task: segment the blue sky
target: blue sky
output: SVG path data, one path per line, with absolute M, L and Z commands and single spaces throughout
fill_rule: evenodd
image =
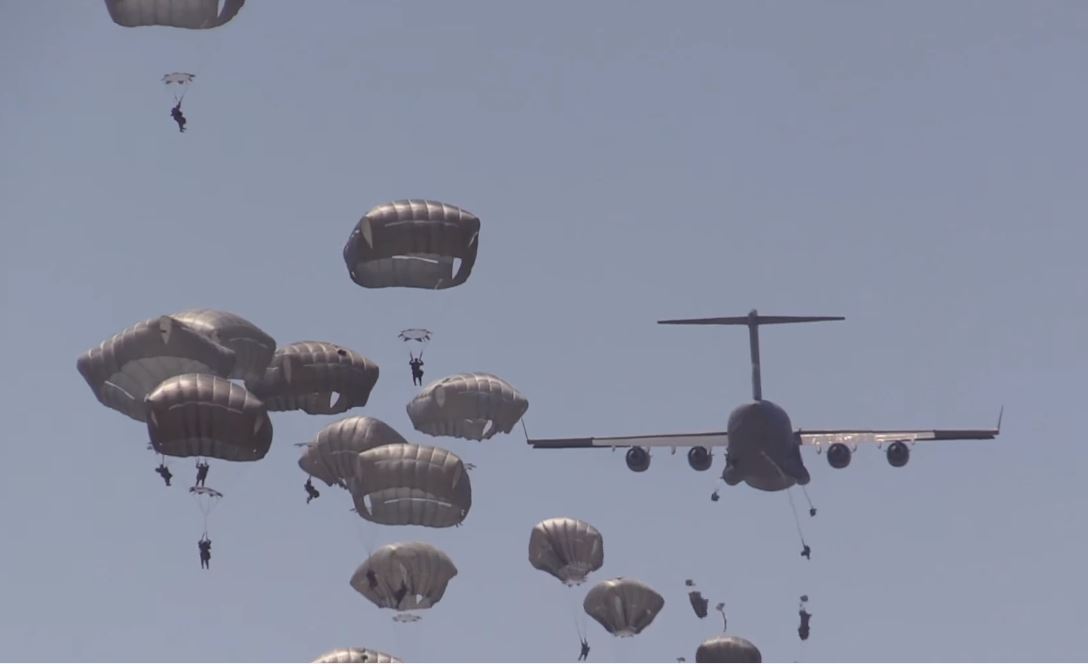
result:
M 1076 2 L 410 2 L 250 2 L 228 26 L 207 32 L 114 26 L 101 2 L 0 3 L 0 177 L 6 478 L 0 485 L 0 514 L 6 534 L 0 583 L 0 657 L 11 660 L 170 661 L 307 661 L 332 648 L 365 645 L 415 661 L 568 660 L 578 655 L 571 597 L 526 561 L 529 528 L 544 517 L 573 516 L 592 522 L 605 536 L 605 567 L 590 579 L 635 576 L 666 596 L 665 609 L 642 635 L 622 643 L 590 623 L 591 661 L 692 659 L 698 642 L 718 631 L 713 616 L 700 622 L 685 603 L 684 578 L 727 605 L 730 631 L 756 642 L 767 660 L 867 661 L 1066 660 L 1082 658 L 1084 514 L 1082 420 L 1088 327 L 1085 211 L 1088 7 Z M 176 487 L 163 488 L 142 425 L 99 405 L 74 368 L 77 355 L 134 322 L 189 307 L 227 308 L 253 320 L 283 344 L 308 338 L 342 343 L 377 361 L 383 372 L 364 414 L 380 417 L 415 442 L 446 446 L 473 464 L 474 506 L 462 529 L 368 528 L 339 491 L 306 506 L 295 446 L 335 418 L 276 412 L 273 451 L 258 464 L 213 463 L 208 483 L 227 495 L 211 518 L 215 552 L 210 573 L 198 568 L 199 512 L 184 492 L 192 462 L 175 459 Z M 788 409 L 797 427 L 989 427 L 1005 403 L 1005 428 L 997 442 L 917 446 L 907 468 L 891 469 L 877 449 L 864 450 L 841 472 L 809 453 L 818 517 L 803 521 L 814 557 L 802 560 L 787 497 L 735 486 L 709 502 L 719 468 L 697 475 L 680 456 L 656 455 L 647 474 L 627 472 L 620 453 L 531 451 L 519 433 L 476 444 L 414 433 L 403 407 L 414 395 L 399 329 L 430 327 L 427 379 L 464 371 L 493 371 L 529 397 L 526 425 L 535 437 L 717 430 L 750 392 L 744 330 L 659 327 L 657 318 L 744 314 L 755 306 L 765 313 L 846 315 L 844 322 L 763 330 L 764 395 Z M 339 252 L 358 217 L 378 203 L 412 196 L 449 201 L 481 216 L 480 260 L 466 285 L 442 292 L 361 289 L 349 280 Z M 414 538 L 442 547 L 460 568 L 444 599 L 418 625 L 398 626 L 347 585 L 370 545 Z M 185 105 L 190 131 L 177 133 L 159 77 L 176 69 L 198 74 Z M 798 643 L 796 601 L 811 595 L 812 639 Z

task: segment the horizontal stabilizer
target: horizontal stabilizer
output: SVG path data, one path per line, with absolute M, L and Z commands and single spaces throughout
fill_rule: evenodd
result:
M 701 325 L 760 325 L 832 321 L 844 321 L 846 317 L 836 316 L 770 316 L 758 315 L 752 316 L 722 317 L 687 319 L 658 320 L 658 324 Z

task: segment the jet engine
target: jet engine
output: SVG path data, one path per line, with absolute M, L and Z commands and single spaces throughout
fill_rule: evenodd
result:
M 850 448 L 842 443 L 834 443 L 828 448 L 827 455 L 827 459 L 829 463 L 833 468 L 840 469 L 846 468 L 850 464 L 852 454 Z
M 910 449 L 904 442 L 896 441 L 891 444 L 887 449 L 887 459 L 890 465 L 894 467 L 903 467 L 908 463 L 910 456 Z
M 650 454 L 646 449 L 636 446 L 630 448 L 626 453 L 626 462 L 629 469 L 635 472 L 643 472 L 647 470 L 650 464 Z
M 695 446 L 690 449 L 687 454 L 688 462 L 691 468 L 697 471 L 706 471 L 711 467 L 713 460 L 711 453 L 706 447 L 700 446 Z

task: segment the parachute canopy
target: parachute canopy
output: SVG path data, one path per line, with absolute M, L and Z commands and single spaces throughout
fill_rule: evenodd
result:
M 174 72 L 163 76 L 162 81 L 172 93 L 175 101 L 179 102 L 183 99 L 196 75 L 180 72 Z
M 246 386 L 264 401 L 270 411 L 301 410 L 310 414 L 336 414 L 345 412 L 351 408 L 365 405 L 379 376 L 379 367 L 362 355 L 332 343 L 317 341 L 301 341 L 277 350 L 263 376 L 246 379 Z
M 331 651 L 324 654 L 314 660 L 314 664 L 361 664 L 368 663 L 381 664 L 402 662 L 402 660 L 383 652 L 364 648 L 346 648 Z
M 473 440 L 486 440 L 500 432 L 509 433 L 528 409 L 528 400 L 510 384 L 499 377 L 486 373 L 463 373 L 440 379 L 424 388 L 407 406 L 408 414 L 416 430 L 434 436 L 449 436 Z
M 430 340 L 432 333 L 428 330 L 420 328 L 410 328 L 401 331 L 397 337 L 403 341 L 408 341 L 425 342 Z
M 113 21 L 117 24 L 124 27 L 159 26 L 193 29 L 211 29 L 229 22 L 238 12 L 244 4 L 246 0 L 106 0 L 106 7 Z
M 155 451 L 163 455 L 180 457 L 201 456 L 233 461 L 255 461 L 264 457 L 270 449 L 273 433 L 272 425 L 263 403 L 243 387 L 224 378 L 205 374 L 186 374 L 165 380 L 147 396 L 147 423 L 150 440 Z
M 380 608 L 394 609 L 399 612 L 430 608 L 442 599 L 449 582 L 458 572 L 450 558 L 440 550 L 421 541 L 386 545 L 376 550 L 356 571 L 350 581 L 352 587 Z
M 255 378 L 261 376 L 271 361 L 276 349 L 276 340 L 249 321 L 234 313 L 210 309 L 196 309 L 173 314 L 171 317 L 183 323 L 217 343 L 234 351 L 236 358 L 235 366 L 229 377 L 239 379 Z
M 146 421 L 145 397 L 162 382 L 172 377 L 190 373 L 204 373 L 226 377 L 232 374 L 236 361 L 236 353 L 168 315 L 144 321 L 126 329 L 83 354 L 77 361 L 77 368 L 100 402 L 139 421 Z
M 410 444 L 391 444 L 374 448 L 356 455 L 355 476 L 348 482 L 357 513 L 366 520 L 387 525 L 418 525 L 430 527 L 448 527 L 458 525 L 464 520 L 471 507 L 471 485 L 464 464 L 455 454 L 444 449 Z
M 195 77 L 193 74 L 181 72 L 173 72 L 175 73 L 165 74 L 162 78 L 163 83 L 169 86 L 182 86 L 191 83 Z
M 359 453 L 382 445 L 408 442 L 396 431 L 378 418 L 365 417 L 348 417 L 324 427 L 307 447 L 299 461 L 299 466 L 307 473 L 320 479 L 330 486 L 337 484 L 346 486 L 346 482 L 355 476 L 355 459 Z
M 189 493 L 199 496 L 204 496 L 215 499 L 221 499 L 224 495 L 216 490 L 208 487 L 200 486 L 194 486 L 189 488 Z
M 584 611 L 609 632 L 618 637 L 629 637 L 641 633 L 654 619 L 664 605 L 664 598 L 648 586 L 636 580 L 619 577 L 598 583 L 588 592 L 583 603 Z
M 579 585 L 584 582 L 588 573 L 599 569 L 603 564 L 603 538 L 597 529 L 584 521 L 565 517 L 546 519 L 532 528 L 529 544 L 529 562 L 534 568 L 547 572 L 569 586 Z
M 476 216 L 458 207 L 435 201 L 415 199 L 397 201 L 376 206 L 357 223 L 344 248 L 343 255 L 350 276 L 357 285 L 369 288 L 402 287 L 433 289 L 443 289 L 460 285 L 468 279 L 477 256 L 480 221 Z M 460 263 L 455 274 L 454 269 L 457 259 Z
M 742 663 L 757 663 L 762 661 L 761 653 L 752 643 L 740 637 L 720 635 L 706 640 L 698 647 L 695 662 Z

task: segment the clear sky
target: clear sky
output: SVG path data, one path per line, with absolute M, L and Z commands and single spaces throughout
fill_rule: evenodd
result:
M 0 222 L 5 480 L 0 485 L 0 658 L 12 660 L 307 661 L 334 647 L 367 646 L 416 661 L 573 660 L 577 598 L 526 561 L 529 530 L 538 520 L 559 515 L 588 519 L 605 535 L 605 567 L 590 578 L 637 577 L 666 596 L 665 609 L 640 637 L 619 642 L 590 620 L 591 661 L 693 659 L 697 644 L 718 630 L 714 615 L 698 621 L 685 601 L 684 578 L 727 605 L 730 631 L 754 641 L 769 661 L 1082 660 L 1085 528 L 1083 412 L 1088 332 L 1086 232 L 1088 6 L 1077 2 L 360 1 L 252 1 L 224 28 L 204 32 L 115 26 L 101 1 L 0 3 Z M 337 418 L 275 412 L 273 450 L 258 464 L 213 463 L 208 483 L 227 495 L 212 516 L 212 571 L 198 568 L 199 513 L 186 493 L 193 461 L 174 459 L 175 487 L 162 486 L 144 426 L 100 405 L 74 368 L 77 355 L 138 320 L 191 307 L 226 308 L 252 320 L 284 344 L 310 338 L 345 344 L 378 362 L 383 373 L 363 414 L 381 417 L 415 442 L 446 446 L 473 464 L 474 507 L 461 529 L 373 528 L 351 513 L 348 495 L 332 488 L 306 506 L 295 446 Z M 907 468 L 891 469 L 878 449 L 861 450 L 842 472 L 808 451 L 817 518 L 802 520 L 814 556 L 802 560 L 787 497 L 735 486 L 709 502 L 720 468 L 696 474 L 681 456 L 656 455 L 648 473 L 629 473 L 619 452 L 529 450 L 520 432 L 478 444 L 414 433 L 403 407 L 414 394 L 399 329 L 428 326 L 427 380 L 467 370 L 502 375 L 530 398 L 526 424 L 535 437 L 723 430 L 728 410 L 750 396 L 744 330 L 658 327 L 657 318 L 744 314 L 755 306 L 765 313 L 846 315 L 847 321 L 763 330 L 764 395 L 787 408 L 799 428 L 990 427 L 1005 403 L 1005 427 L 998 441 L 918 445 Z M 374 204 L 415 196 L 459 204 L 482 218 L 479 262 L 465 286 L 445 291 L 365 290 L 351 283 L 339 253 L 355 222 Z M 372 545 L 415 538 L 441 546 L 460 569 L 443 600 L 416 626 L 398 626 L 347 584 Z M 184 105 L 190 131 L 177 133 L 160 75 L 179 70 L 198 74 Z M 812 638 L 797 640 L 799 594 L 811 595 Z

